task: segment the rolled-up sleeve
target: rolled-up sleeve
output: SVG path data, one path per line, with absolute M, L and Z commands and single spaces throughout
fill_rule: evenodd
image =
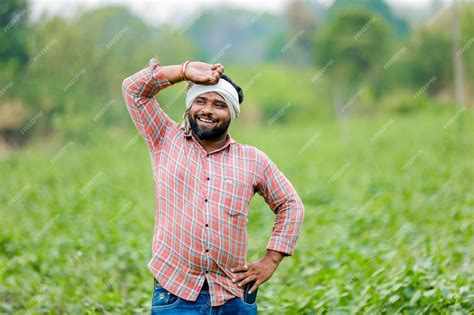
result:
M 270 160 L 265 154 L 261 154 L 261 160 L 262 170 L 260 174 L 257 192 L 263 197 L 265 201 L 276 215 L 271 237 L 266 248 L 268 249 L 280 252 L 287 256 L 292 256 L 296 242 L 299 236 L 301 227 L 304 217 L 304 206 L 298 194 L 290 182 L 277 167 L 275 163 Z
M 149 63 L 149 66 L 123 80 L 122 87 L 122 93 L 129 113 L 133 122 L 150 149 L 152 148 L 156 149 L 160 144 L 166 130 L 167 125 L 174 122 L 169 118 L 159 105 L 155 96 L 159 91 L 171 85 L 161 69 L 158 59 L 152 58 Z

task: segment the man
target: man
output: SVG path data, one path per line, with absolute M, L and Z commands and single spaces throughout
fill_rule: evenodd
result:
M 186 62 L 181 65 L 161 66 L 157 59 L 151 59 L 149 66 L 124 80 L 122 86 L 123 96 L 132 119 L 148 146 L 152 163 L 156 194 L 156 215 L 152 250 L 153 256 L 148 266 L 154 277 L 155 286 L 152 305 L 152 314 L 257 314 L 257 304 L 244 301 L 244 293 L 250 295 L 263 283 L 272 276 L 283 257 L 292 255 L 304 216 L 304 209 L 301 200 L 290 183 L 266 154 L 256 148 L 235 142 L 227 131 L 230 123 L 238 117 L 243 96 L 242 90 L 226 76 L 222 65 L 197 62 Z M 248 206 L 255 192 L 260 194 L 276 215 L 272 233 L 264 257 L 252 263 L 246 263 Z M 169 118 L 156 101 L 155 96 L 160 90 L 184 80 L 191 82 L 186 97 L 186 109 L 181 126 Z

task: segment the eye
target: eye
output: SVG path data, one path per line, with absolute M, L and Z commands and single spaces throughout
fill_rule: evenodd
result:
M 224 103 L 219 103 L 221 102 L 217 103 L 216 102 L 216 106 L 219 108 L 225 108 L 226 106 L 226 104 Z
M 196 103 L 200 105 L 204 104 L 204 100 L 201 98 L 199 98 L 195 100 L 195 104 Z

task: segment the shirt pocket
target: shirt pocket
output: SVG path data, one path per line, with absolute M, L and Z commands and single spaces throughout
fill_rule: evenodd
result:
M 232 228 L 242 231 L 246 229 L 247 224 L 248 220 L 247 216 L 248 212 L 248 206 L 250 199 L 252 187 L 242 182 L 231 179 L 224 179 L 224 192 L 222 208 L 223 210 L 224 218 Z
M 249 196 L 252 189 L 252 187 L 243 182 L 238 181 L 233 179 L 224 179 L 224 192 L 223 205 L 226 210 L 231 216 L 242 215 L 246 215 L 248 207 L 250 200 Z

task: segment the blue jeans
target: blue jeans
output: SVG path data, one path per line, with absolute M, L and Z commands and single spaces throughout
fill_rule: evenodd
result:
M 169 292 L 155 281 L 155 282 L 151 311 L 151 315 L 160 314 L 176 314 L 205 315 L 211 314 L 219 315 L 232 314 L 253 315 L 257 314 L 257 306 L 256 302 L 252 304 L 247 303 L 237 297 L 231 299 L 224 304 L 219 306 L 211 307 L 210 294 L 208 290 L 203 290 L 202 289 L 195 302 L 185 300 Z

